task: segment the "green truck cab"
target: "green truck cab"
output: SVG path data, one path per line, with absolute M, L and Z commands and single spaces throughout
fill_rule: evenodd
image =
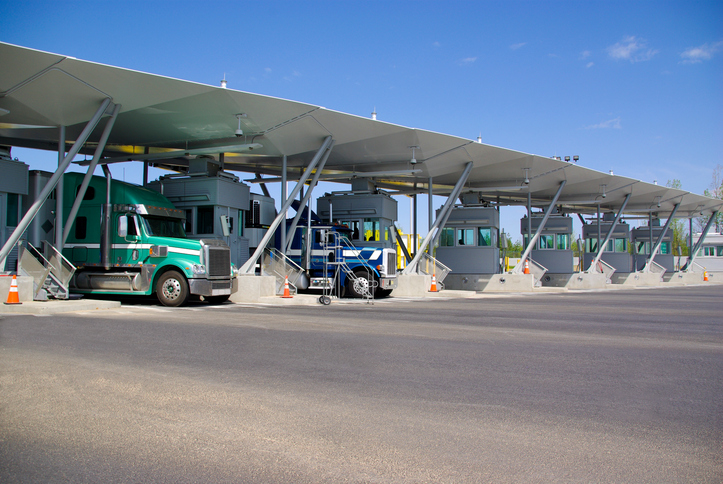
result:
M 202 296 L 204 300 L 216 304 L 226 301 L 237 289 L 236 273 L 230 259 L 230 250 L 225 242 L 213 239 L 194 240 L 186 238 L 184 227 L 186 219 L 185 212 L 177 209 L 161 194 L 142 187 L 93 175 L 63 248 L 63 255 L 77 268 L 70 286 L 71 291 L 86 294 L 156 295 L 162 304 L 168 306 L 182 306 L 193 296 Z M 69 213 L 82 182 L 83 174 L 67 173 L 64 177 L 64 212 Z M 106 197 L 110 186 L 110 197 Z

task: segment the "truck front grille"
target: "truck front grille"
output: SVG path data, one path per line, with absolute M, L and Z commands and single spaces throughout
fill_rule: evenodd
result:
M 205 246 L 206 256 L 207 273 L 209 277 L 220 276 L 229 276 L 231 271 L 230 264 L 230 251 L 229 247 Z
M 396 268 L 397 270 L 396 263 L 396 253 L 392 251 L 392 252 L 387 253 L 387 275 L 390 276 L 396 275 Z

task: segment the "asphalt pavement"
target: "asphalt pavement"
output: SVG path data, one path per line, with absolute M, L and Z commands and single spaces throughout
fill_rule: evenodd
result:
M 609 292 L 509 295 L 479 298 L 391 299 L 369 303 L 336 300 L 329 306 L 279 306 L 267 304 L 192 305 L 178 310 L 140 302 L 107 309 L 48 315 L 3 315 L 0 320 L 0 482 L 248 482 L 253 483 L 386 482 L 723 482 L 723 316 L 723 285 Z

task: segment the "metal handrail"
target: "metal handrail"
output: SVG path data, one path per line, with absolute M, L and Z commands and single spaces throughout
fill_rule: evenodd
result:
M 426 275 L 434 275 L 437 284 L 442 284 L 442 283 L 451 271 L 451 269 L 427 253 L 424 253 L 419 262 L 417 267 L 418 273 L 422 273 Z
M 530 271 L 534 278 L 534 287 L 541 287 L 541 281 L 543 277 L 548 270 L 548 269 L 532 259 L 533 258 L 528 258 L 530 265 Z
M 261 264 L 261 272 L 275 276 L 277 284 L 277 292 L 283 289 L 287 277 L 288 277 L 290 288 L 290 292 L 297 293 L 297 285 L 300 277 L 304 274 L 304 270 L 296 263 L 281 252 L 274 248 L 267 248 L 264 251 L 264 253 Z
M 612 281 L 612 276 L 616 271 L 617 269 L 608 263 L 601 259 L 599 259 L 596 264 L 590 267 L 589 272 L 594 273 L 603 274 L 606 278 L 606 282 L 609 283 Z

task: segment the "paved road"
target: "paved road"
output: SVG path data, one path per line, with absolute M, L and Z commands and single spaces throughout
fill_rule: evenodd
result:
M 261 483 L 356 482 L 723 482 L 723 286 L 590 293 L 487 297 L 479 299 L 418 301 L 391 300 L 370 305 L 334 301 L 330 307 L 198 306 L 177 310 L 138 304 L 112 310 L 53 316 L 7 316 L 0 320 L 0 482 L 257 482 Z

